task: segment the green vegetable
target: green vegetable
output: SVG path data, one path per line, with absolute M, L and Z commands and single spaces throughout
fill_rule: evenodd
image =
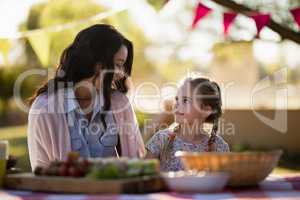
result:
M 126 173 L 126 176 L 129 177 L 133 177 L 141 175 L 143 170 L 143 160 L 133 159 L 131 160 L 129 160 L 127 164 L 128 164 L 128 169 Z
M 154 159 L 149 159 L 144 161 L 143 170 L 143 175 L 153 175 L 158 174 L 159 170 L 159 164 L 158 160 Z

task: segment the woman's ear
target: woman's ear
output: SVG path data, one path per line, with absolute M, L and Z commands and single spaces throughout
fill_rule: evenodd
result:
M 98 73 L 100 73 L 101 69 L 102 71 L 103 65 L 101 63 L 97 63 L 95 67 L 95 71 Z

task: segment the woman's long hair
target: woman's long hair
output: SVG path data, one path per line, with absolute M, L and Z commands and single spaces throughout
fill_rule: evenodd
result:
M 107 71 L 110 73 L 105 73 L 101 76 L 101 84 L 104 100 L 103 111 L 107 111 L 110 110 L 111 103 L 110 98 L 111 100 L 112 85 L 114 73 L 112 73 L 115 68 L 113 58 L 122 45 L 127 46 L 128 54 L 124 67 L 125 76 L 121 80 L 116 80 L 114 84 L 116 88 L 115 89 L 123 93 L 128 92 L 128 86 L 125 84 L 127 77 L 131 75 L 131 72 L 133 60 L 133 44 L 127 39 L 112 26 L 104 24 L 96 24 L 85 29 L 79 32 L 72 43 L 64 50 L 60 58 L 60 62 L 56 70 L 54 78 L 48 81 L 38 89 L 35 93 L 29 100 L 30 106 L 38 96 L 45 93 L 55 93 L 60 87 L 67 88 L 69 84 L 74 85 L 84 79 L 93 77 L 99 73 L 99 69 L 97 69 L 97 64 L 101 64 L 101 71 Z M 106 128 L 105 115 L 102 111 L 101 120 Z

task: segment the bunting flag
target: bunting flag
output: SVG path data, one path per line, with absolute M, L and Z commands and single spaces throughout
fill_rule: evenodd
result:
M 45 31 L 40 31 L 29 35 L 28 38 L 29 41 L 32 47 L 40 61 L 43 66 L 45 67 L 49 64 L 50 50 L 50 40 L 49 33 Z
M 206 7 L 206 6 L 201 3 L 200 2 L 195 10 L 195 13 L 192 25 L 192 29 L 194 29 L 199 21 L 204 17 L 210 13 L 211 12 L 211 8 Z
M 23 38 L 28 39 L 28 40 L 37 56 L 42 65 L 45 66 L 49 65 L 50 57 L 50 45 L 51 38 L 49 33 L 55 32 L 59 32 L 65 30 L 71 29 L 78 26 L 83 24 L 87 24 L 93 22 L 97 22 L 111 16 L 126 10 L 128 8 L 123 8 L 115 9 L 100 13 L 89 18 L 54 26 L 21 32 L 19 32 L 6 38 L 0 38 L 0 53 L 2 53 L 4 62 L 6 64 L 8 64 L 8 58 L 9 50 L 11 49 L 13 40 L 17 40 Z
M 300 7 L 298 8 L 297 8 L 290 10 L 291 14 L 293 15 L 294 19 L 298 25 L 300 29 Z
M 2 54 L 3 59 L 3 63 L 6 65 L 9 65 L 8 56 L 10 50 L 12 46 L 12 44 L 11 40 L 4 38 L 6 39 L 2 38 L 0 40 L 0 51 Z
M 147 1 L 157 12 L 162 9 L 165 5 L 166 4 L 167 4 L 169 0 L 147 0 Z
M 228 30 L 231 25 L 234 21 L 237 15 L 237 13 L 229 12 L 225 13 L 223 15 L 223 25 L 225 38 L 228 34 Z
M 255 22 L 257 30 L 257 36 L 259 36 L 260 32 L 263 28 L 264 27 L 269 23 L 270 19 L 270 14 L 266 14 L 256 13 L 252 15 L 251 16 L 251 17 Z

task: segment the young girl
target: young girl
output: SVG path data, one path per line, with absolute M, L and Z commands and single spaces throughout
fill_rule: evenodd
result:
M 221 137 L 217 135 L 219 118 L 220 118 L 222 112 L 221 107 L 221 93 L 218 84 L 205 78 L 198 78 L 192 79 L 190 78 L 185 80 L 183 84 L 179 89 L 175 98 L 176 102 L 174 110 L 175 116 L 175 121 L 178 125 L 174 130 L 168 129 L 160 131 L 153 136 L 147 144 L 146 147 L 147 153 L 146 158 L 156 158 L 160 159 L 162 171 L 173 171 L 184 170 L 179 158 L 175 157 L 175 152 L 178 151 L 203 152 L 213 151 L 222 152 L 230 151 L 228 145 Z M 204 123 L 212 123 L 212 130 L 210 136 L 203 128 Z

